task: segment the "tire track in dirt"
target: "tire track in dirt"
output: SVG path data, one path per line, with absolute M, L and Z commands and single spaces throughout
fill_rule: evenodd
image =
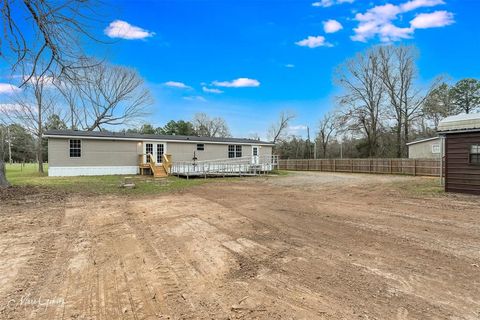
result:
M 4 237 L 9 233 L 18 230 L 26 230 L 25 235 L 20 237 L 14 236 L 15 240 L 11 242 L 3 253 L 8 249 L 10 256 L 6 258 L 2 253 L 2 260 L 11 259 L 19 262 L 18 266 L 14 264 L 9 268 L 16 269 L 14 278 L 15 280 L 11 282 L 11 286 L 4 286 L 4 288 L 9 288 L 2 296 L 0 302 L 0 318 L 11 319 L 15 319 L 19 315 L 23 314 L 27 315 L 31 311 L 24 305 L 31 302 L 32 298 L 37 297 L 42 287 L 48 284 L 46 275 L 47 271 L 51 267 L 50 263 L 55 257 L 57 250 L 54 244 L 57 234 L 55 229 L 62 224 L 64 208 L 60 198 L 60 206 L 56 203 L 52 205 L 50 198 L 46 198 L 37 202 L 32 201 L 32 205 L 38 210 L 27 211 L 25 215 L 21 215 L 21 207 L 14 205 L 15 214 L 6 218 L 14 220 L 14 226 L 7 224 L 4 225 L 10 227 L 3 232 Z M 23 247 L 28 252 L 18 252 Z M 24 256 L 18 261 L 18 255 Z M 18 239 L 23 239 L 21 245 Z M 11 270 L 3 270 L 6 272 L 11 272 Z M 5 218 L 1 217 L 4 222 Z
M 137 235 L 141 235 L 144 251 L 149 252 L 156 256 L 158 262 L 155 268 L 160 271 L 163 287 L 165 291 L 164 295 L 166 304 L 172 307 L 171 314 L 178 313 L 182 319 L 211 318 L 220 318 L 229 311 L 216 301 L 221 298 L 214 294 L 209 299 L 205 300 L 191 299 L 196 290 L 195 286 L 208 284 L 212 284 L 191 264 L 179 250 L 175 244 L 160 232 L 154 232 L 145 221 L 141 221 L 134 217 L 134 214 L 130 214 L 130 210 L 135 211 L 135 205 L 129 207 L 126 217 L 126 219 Z

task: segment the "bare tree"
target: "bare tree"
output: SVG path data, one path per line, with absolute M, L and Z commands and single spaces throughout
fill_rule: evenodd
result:
M 0 14 L 3 25 L 3 41 L 0 41 L 0 49 L 2 56 L 7 58 L 13 72 L 19 72 L 24 76 L 22 86 L 28 82 L 33 76 L 42 76 L 55 69 L 60 73 L 66 70 L 75 70 L 77 60 L 81 53 L 80 34 L 92 39 L 86 24 L 95 21 L 89 17 L 94 16 L 95 9 L 91 0 L 62 0 L 58 1 L 48 0 L 3 0 L 0 5 Z
M 149 91 L 144 85 L 144 81 L 136 71 L 129 68 L 93 61 L 89 59 L 84 59 L 81 63 L 84 67 L 77 70 L 69 77 L 63 78 L 56 82 L 56 86 L 61 93 L 69 107 L 69 116 L 72 128 L 81 128 L 88 131 L 103 130 L 107 126 L 112 126 L 128 124 L 133 124 L 147 114 L 147 108 L 153 100 Z
M 0 2 L 0 14 L 3 26 L 0 41 L 0 54 L 7 62 L 13 72 L 20 72 L 23 80 L 22 86 L 29 82 L 34 75 L 42 77 L 48 72 L 52 75 L 63 73 L 67 70 L 75 70 L 75 63 L 80 55 L 81 50 L 79 40 L 81 35 L 91 36 L 86 30 L 84 21 L 95 15 L 91 1 L 85 0 L 4 0 Z M 4 169 L 3 158 L 0 158 L 0 187 L 7 186 Z
M 36 138 L 36 152 L 38 164 L 38 172 L 44 173 L 43 164 L 43 151 L 42 142 L 44 131 L 44 122 L 50 114 L 55 113 L 55 94 L 53 93 L 52 78 L 44 76 L 33 76 L 23 87 L 22 91 L 12 97 L 12 103 L 8 104 L 0 105 L 0 113 L 4 115 L 11 123 L 16 123 L 20 124 L 31 134 Z
M 335 132 L 339 126 L 339 122 L 336 113 L 330 112 L 323 116 L 319 123 L 319 129 L 317 139 L 320 142 L 322 150 L 322 157 L 325 158 L 327 157 L 327 149 L 331 138 L 335 133 Z
M 250 138 L 248 139 L 259 140 L 260 140 L 260 136 L 257 132 L 253 132 L 251 133 L 250 133 L 248 137 Z
M 78 85 L 80 83 L 76 81 L 72 81 L 68 77 L 60 76 L 53 81 L 53 85 L 54 85 L 67 108 L 67 119 L 65 119 L 68 123 L 71 130 L 76 130 L 81 127 L 80 121 L 82 118 L 79 113 L 84 109 L 80 106 L 84 105 L 81 96 L 81 91 Z
M 384 91 L 381 75 L 381 65 L 379 56 L 375 50 L 368 50 L 345 62 L 337 71 L 335 79 L 345 90 L 345 94 L 339 98 L 340 104 L 346 107 L 343 117 L 347 120 L 346 124 L 350 130 L 361 132 L 365 137 L 367 145 L 367 152 L 370 157 L 377 156 L 379 133 L 381 126 L 381 121 L 382 102 Z
M 404 128 L 404 124 L 407 120 L 405 116 L 405 108 L 404 103 L 407 99 L 406 95 L 411 90 L 414 76 L 414 62 L 415 56 L 413 48 L 402 46 L 398 47 L 390 46 L 387 46 L 378 48 L 378 52 L 381 63 L 381 77 L 389 102 L 388 114 L 394 119 L 395 123 L 396 149 L 396 156 L 401 158 L 404 154 L 404 140 L 402 134 Z
M 205 113 L 198 113 L 195 114 L 192 122 L 194 127 L 195 132 L 200 136 L 211 137 L 230 137 L 230 132 L 228 126 L 223 118 L 219 117 L 211 118 Z
M 291 121 L 295 118 L 294 114 L 288 111 L 282 111 L 279 116 L 277 121 L 273 124 L 271 126 L 268 132 L 268 136 L 271 141 L 275 144 L 281 141 L 285 138 L 286 132 L 288 128 Z

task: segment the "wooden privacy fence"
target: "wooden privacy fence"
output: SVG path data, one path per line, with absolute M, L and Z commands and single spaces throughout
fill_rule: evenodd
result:
M 440 176 L 440 169 L 441 159 L 285 159 L 283 160 L 278 160 L 278 168 L 282 170 L 314 171 L 335 172 L 367 173 L 384 174 L 400 174 L 426 176 Z

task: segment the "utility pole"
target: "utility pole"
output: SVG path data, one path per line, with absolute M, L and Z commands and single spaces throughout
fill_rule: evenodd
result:
M 310 138 L 310 131 L 308 125 L 307 127 L 307 141 L 308 155 L 309 159 L 310 159 L 312 155 L 311 156 L 312 151 L 311 153 Z

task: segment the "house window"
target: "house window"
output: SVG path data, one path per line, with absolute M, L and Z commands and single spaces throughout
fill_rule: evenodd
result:
M 204 144 L 197 144 L 197 151 L 204 151 Z
M 77 139 L 71 139 L 69 143 L 70 143 L 70 147 L 69 151 L 71 159 L 72 158 L 76 158 L 81 157 L 81 140 Z
M 242 146 L 240 145 L 236 145 L 236 156 L 237 158 L 242 157 Z
M 229 145 L 228 148 L 228 158 L 235 158 L 235 145 Z
M 242 157 L 242 146 L 240 145 L 229 145 L 228 148 L 228 158 L 237 158 Z
M 479 165 L 480 165 L 480 145 L 471 145 L 470 148 L 470 164 Z

